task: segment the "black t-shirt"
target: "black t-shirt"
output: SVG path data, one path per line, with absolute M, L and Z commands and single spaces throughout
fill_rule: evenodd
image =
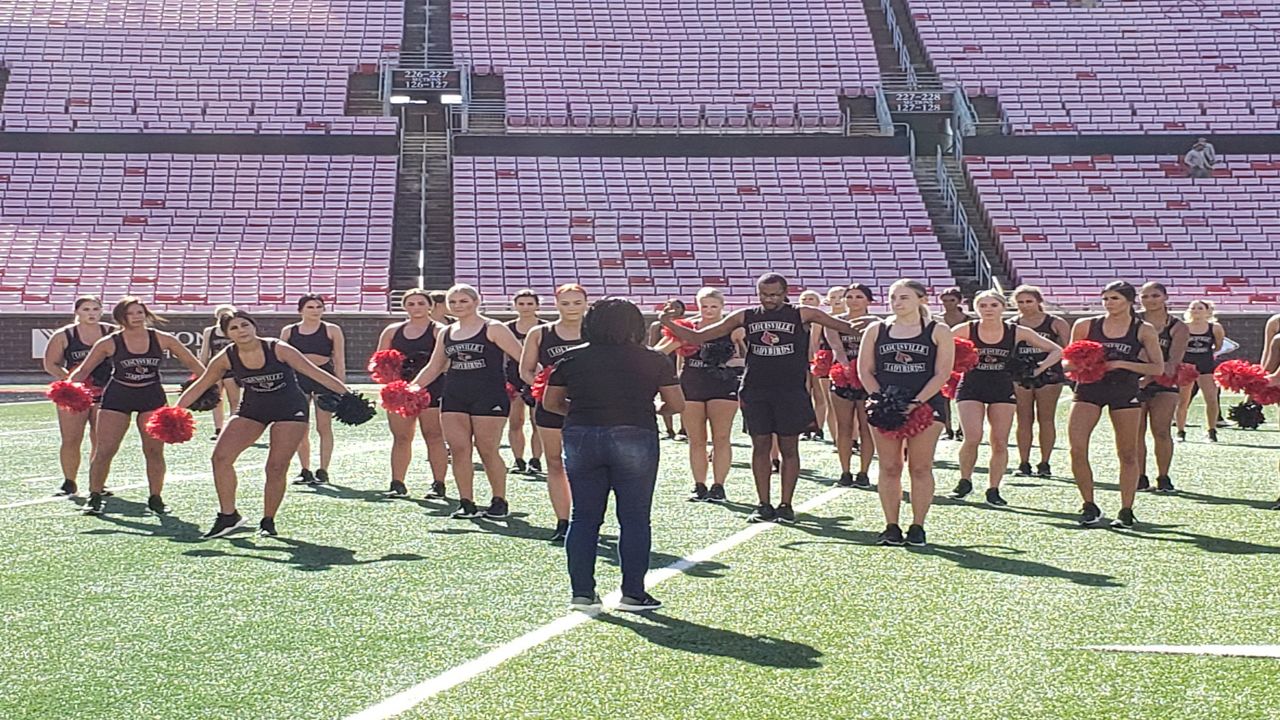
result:
M 634 426 L 657 429 L 654 399 L 660 387 L 679 385 L 673 370 L 665 355 L 639 345 L 612 346 L 588 344 L 562 359 L 549 378 L 549 384 L 566 388 L 571 405 L 564 426 Z

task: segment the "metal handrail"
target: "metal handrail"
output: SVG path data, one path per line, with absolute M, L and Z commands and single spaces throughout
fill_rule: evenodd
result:
M 745 135 L 801 134 L 814 135 L 848 134 L 848 117 L 842 109 L 842 123 L 841 127 L 801 127 L 799 115 L 794 116 L 792 127 L 756 127 L 752 121 L 753 116 L 748 112 L 745 125 L 739 127 L 711 126 L 705 114 L 700 115 L 696 125 L 686 125 L 679 121 L 673 125 L 641 126 L 639 113 L 634 107 L 629 114 L 630 125 L 623 127 L 584 125 L 575 125 L 566 117 L 566 123 L 561 125 L 541 124 L 528 124 L 520 126 L 519 133 L 524 134 L 626 135 L 652 134 Z M 470 132 L 475 117 L 489 118 L 501 121 L 504 128 L 509 128 L 505 110 L 496 103 L 472 103 L 465 111 L 465 118 L 458 129 L 464 133 Z M 891 118 L 888 127 L 877 112 L 881 131 L 885 135 L 893 135 Z
M 881 135 L 894 135 L 894 124 L 887 97 L 884 91 L 883 85 L 877 84 L 875 88 L 876 115 L 880 126 Z
M 959 199 L 957 189 L 954 182 L 947 171 L 942 149 L 940 145 L 936 150 L 936 178 L 943 195 L 947 208 L 952 211 L 952 223 L 960 229 L 966 258 L 974 263 L 978 281 L 982 285 L 989 287 L 998 286 L 991 264 L 981 249 L 975 232 L 970 224 L 962 204 Z
M 961 136 L 971 136 L 976 135 L 977 114 L 961 84 L 956 84 L 952 91 L 953 101 L 953 116 L 956 121 L 955 128 Z
M 887 23 L 890 30 L 894 47 L 897 53 L 900 66 L 906 72 L 908 87 L 916 88 L 918 78 L 900 28 L 897 21 L 896 15 L 890 0 L 881 0 L 881 7 L 886 17 Z

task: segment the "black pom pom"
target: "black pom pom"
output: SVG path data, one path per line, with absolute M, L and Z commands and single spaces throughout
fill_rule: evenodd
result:
M 900 386 L 887 386 L 882 388 L 880 392 L 870 395 L 868 407 L 868 421 L 872 426 L 886 431 L 895 430 L 906 424 L 908 413 L 908 409 L 915 394 Z
M 1228 418 L 1234 422 L 1242 429 L 1253 430 L 1265 423 L 1265 414 L 1263 408 L 1260 404 L 1250 401 L 1245 401 L 1234 406 L 1228 412 Z
M 340 422 L 347 425 L 361 425 L 372 419 L 376 414 L 374 403 L 360 393 L 349 392 L 341 395 L 333 394 L 329 396 L 337 401 L 326 401 L 323 405 L 317 397 L 317 405 L 321 410 L 331 403 L 334 409 L 326 411 L 334 413 L 335 418 Z
M 219 386 L 216 384 L 207 390 L 194 401 L 190 404 L 189 409 L 196 412 L 206 412 L 214 410 L 221 402 L 221 394 Z M 184 392 L 196 379 L 190 378 L 180 383 L 180 387 Z
M 868 399 L 869 396 L 865 389 L 848 386 L 837 386 L 833 384 L 831 389 L 832 393 L 843 399 L 856 402 Z
M 520 399 L 526 406 L 531 408 L 537 406 L 537 401 L 532 392 L 532 386 L 522 383 L 520 394 Z
M 417 375 L 428 363 L 430 359 L 430 355 L 425 353 L 414 353 L 406 356 L 402 364 L 401 378 L 407 381 L 412 381 Z
M 735 351 L 734 347 L 731 343 L 715 342 L 711 342 L 701 345 L 699 352 L 699 358 L 705 363 L 710 366 L 723 366 L 730 361 L 734 357 Z

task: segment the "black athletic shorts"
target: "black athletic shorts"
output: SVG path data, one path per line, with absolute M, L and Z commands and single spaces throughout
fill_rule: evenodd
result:
M 151 412 L 167 405 L 167 398 L 163 387 L 159 382 L 139 387 L 125 385 L 113 380 L 108 383 L 102 394 L 100 409 L 109 410 L 126 414 Z
M 696 373 L 687 370 L 681 375 L 680 384 L 686 401 L 699 402 L 706 402 L 714 400 L 725 400 L 735 402 L 739 401 L 740 380 L 738 374 L 718 380 L 700 372 Z
M 534 415 L 534 425 L 540 428 L 555 429 L 562 429 L 564 426 L 565 416 L 550 412 L 544 408 L 540 402 L 535 406 Z
M 300 373 L 297 373 L 298 384 L 304 394 L 310 396 L 328 391 L 329 390 L 310 378 Z M 335 369 L 332 362 L 328 362 L 318 367 L 323 370 L 333 375 Z
M 1196 356 L 1192 363 L 1196 368 L 1200 375 L 1213 374 L 1216 368 L 1217 360 L 1211 355 Z
M 1078 384 L 1075 389 L 1075 402 L 1082 402 L 1113 410 L 1135 409 L 1141 407 L 1137 377 L 1130 380 L 1116 381 L 1108 381 L 1086 384 Z
M 299 392 L 278 392 L 265 397 L 254 393 L 246 393 L 235 415 L 267 426 L 275 422 L 309 422 L 309 397 Z
M 1008 378 L 994 380 L 967 375 L 961 382 L 957 390 L 955 401 L 977 401 L 986 404 L 1016 404 L 1012 379 Z
M 1156 396 L 1162 393 L 1178 393 L 1179 389 L 1176 387 L 1163 385 L 1153 382 L 1139 389 L 1138 397 L 1139 401 L 1144 403 Z
M 460 413 L 472 416 L 483 417 L 498 417 L 505 418 L 509 415 L 511 398 L 505 393 L 505 385 L 500 392 L 482 397 L 459 397 L 455 394 L 451 394 L 446 390 L 439 406 L 443 413 Z M 433 393 L 433 403 L 435 398 Z
M 816 417 L 809 393 L 801 388 L 790 392 L 779 392 L 772 394 L 751 394 L 750 399 L 743 397 L 740 401 L 746 434 L 753 436 L 761 436 L 775 434 L 782 437 L 797 436 L 816 427 Z

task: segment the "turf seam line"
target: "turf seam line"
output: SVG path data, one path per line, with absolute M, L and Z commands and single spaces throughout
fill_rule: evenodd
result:
M 587 613 L 571 611 L 565 615 L 526 633 L 475 658 L 398 693 L 374 705 L 347 717 L 346 720 L 385 720 L 403 713 L 441 693 L 464 683 L 514 658 L 591 620 L 598 612 Z M 767 522 L 752 525 L 700 550 L 694 552 L 662 568 L 650 571 L 646 576 L 646 590 L 659 584 L 744 543 L 762 533 L 778 527 L 777 523 Z M 848 492 L 847 488 L 833 488 L 795 507 L 797 512 L 806 512 L 815 509 Z M 603 598 L 603 609 L 615 609 L 621 598 L 621 591 L 616 591 Z
M 1229 656 L 1263 658 L 1280 658 L 1280 645 L 1099 645 L 1086 647 L 1083 649 L 1098 651 L 1163 654 Z

